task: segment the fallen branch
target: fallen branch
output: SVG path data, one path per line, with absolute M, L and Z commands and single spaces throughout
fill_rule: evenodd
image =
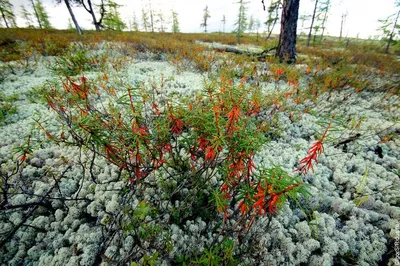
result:
M 341 145 L 344 145 L 353 141 L 357 140 L 361 135 L 362 134 L 357 133 L 359 134 L 357 134 L 353 136 L 351 136 L 346 139 L 341 141 L 334 145 L 335 148 L 337 148 Z
M 217 47 L 212 49 L 218 52 L 227 52 L 237 54 L 244 55 L 256 58 L 259 61 L 264 61 L 268 55 L 268 53 L 272 51 L 277 49 L 277 47 L 274 47 L 270 48 L 258 53 L 241 50 L 235 48 L 229 47 Z

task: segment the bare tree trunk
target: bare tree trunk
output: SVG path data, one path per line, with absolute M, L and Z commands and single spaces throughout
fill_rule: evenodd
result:
M 9 26 L 4 13 L 2 9 L 0 10 L 4 21 L 7 28 L 9 28 Z
M 311 23 L 311 24 L 307 40 L 307 48 L 310 44 L 311 36 L 314 22 L 315 18 L 316 11 L 318 3 L 318 0 L 315 0 L 315 4 L 312 18 Z
M 341 25 L 340 32 L 339 41 L 341 41 L 342 37 L 343 28 L 344 22 L 347 16 L 346 14 L 342 14 Z
M 83 33 L 75 17 L 69 2 L 69 0 L 64 0 L 64 2 L 66 5 L 72 19 L 76 29 L 79 35 L 82 35 Z
M 322 26 L 321 24 L 322 30 L 321 36 L 320 39 L 321 37 L 321 42 L 322 42 L 324 34 L 325 29 L 325 25 L 327 18 L 327 13 L 325 13 L 324 18 L 322 22 Z
M 268 40 L 270 37 L 274 28 L 277 21 L 278 20 L 275 20 L 272 26 L 270 31 L 269 31 L 267 36 L 266 36 L 265 40 Z
M 149 1 L 150 16 L 150 20 L 151 26 L 150 24 L 151 28 L 151 32 L 154 33 L 154 14 L 152 8 L 151 2 Z
M 35 15 L 37 19 L 40 29 L 44 28 L 42 27 L 40 19 L 38 14 L 36 8 L 35 4 L 33 0 L 31 0 L 32 6 L 34 10 Z
M 89 14 L 90 12 L 90 14 L 92 18 L 93 23 L 95 27 L 96 31 L 100 31 L 101 29 L 101 21 L 103 17 L 104 13 L 104 5 L 103 0 L 102 0 L 101 7 L 101 17 L 100 21 L 97 21 L 92 5 L 91 0 L 87 0 L 87 2 L 88 6 L 86 6 L 84 1 L 82 0 L 81 2 L 84 7 Z
M 399 10 L 396 17 L 395 21 L 393 25 L 392 31 L 391 32 L 386 46 L 385 51 L 386 54 L 389 53 L 389 48 L 391 43 L 393 39 L 395 28 L 396 30 L 396 25 L 400 14 L 400 10 Z
M 96 19 L 96 18 L 92 5 L 91 0 L 88 0 L 89 10 L 90 8 L 90 13 L 92 17 L 92 18 L 96 31 L 100 31 L 100 27 Z
M 283 0 L 283 6 L 281 18 L 281 28 L 280 33 L 279 42 L 276 55 L 279 56 L 280 60 L 288 63 L 292 63 L 296 62 L 296 54 L 297 22 L 298 18 L 299 4 L 300 0 Z

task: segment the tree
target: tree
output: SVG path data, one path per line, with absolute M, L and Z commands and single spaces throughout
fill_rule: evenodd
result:
M 179 25 L 178 17 L 178 13 L 173 10 L 171 10 L 172 14 L 172 32 L 174 33 L 178 33 L 180 32 Z
M 203 21 L 200 25 L 200 27 L 204 27 L 204 32 L 207 33 L 207 26 L 208 26 L 207 22 L 208 18 L 210 18 L 211 17 L 208 9 L 208 8 L 207 4 L 205 8 L 203 11 L 204 11 L 203 16 Z
M 122 20 L 119 13 L 118 8 L 122 5 L 120 5 L 115 2 L 111 0 L 107 0 L 106 4 L 104 5 L 106 10 L 104 15 L 103 22 L 104 27 L 108 29 L 119 31 L 121 31 L 127 27 L 125 23 Z
M 159 10 L 157 14 L 156 12 L 156 23 L 158 26 L 158 31 L 161 32 L 165 32 L 165 26 L 166 22 L 164 16 L 162 12 L 162 10 Z
M 240 43 L 240 39 L 247 27 L 246 8 L 246 4 L 249 2 L 244 2 L 244 0 L 240 0 L 236 3 L 239 4 L 239 8 L 238 17 L 236 23 L 233 25 L 236 25 L 236 27 L 233 32 L 234 33 L 236 34 L 237 42 Z
M 96 31 L 100 31 L 104 26 L 103 25 L 103 20 L 105 13 L 104 0 L 101 0 L 101 2 L 99 6 L 100 14 L 100 18 L 101 19 L 97 20 L 93 7 L 91 0 L 82 0 L 77 0 L 85 9 L 91 16 L 92 17 L 92 21 L 95 27 Z
M 258 43 L 259 35 L 259 30 L 261 26 L 261 23 L 259 19 L 256 19 L 255 22 L 256 36 L 256 40 Z
M 34 27 L 34 23 L 32 18 L 32 14 L 28 11 L 26 9 L 24 5 L 21 5 L 21 16 L 25 21 L 27 25 L 27 27 Z
M 249 33 L 253 32 L 255 27 L 255 21 L 253 17 L 253 15 L 251 15 L 249 21 L 248 25 L 248 29 Z
M 133 31 L 138 32 L 139 30 L 139 25 L 137 21 L 136 13 L 134 11 L 133 16 L 133 18 L 129 21 L 129 25 L 130 31 Z
M 395 38 L 396 34 L 396 29 L 400 29 L 400 24 L 398 24 L 398 20 L 400 15 L 400 8 L 397 12 L 397 14 L 395 13 L 391 15 L 385 19 L 381 20 L 378 21 L 382 23 L 382 25 L 380 28 L 383 33 L 383 38 L 386 42 L 385 51 L 385 53 L 389 53 L 389 49 Z M 396 1 L 396 7 L 400 7 L 400 0 Z
M 75 30 L 75 28 L 72 22 L 71 18 L 68 18 L 68 22 L 67 27 L 68 30 Z
M 223 33 L 225 33 L 226 18 L 224 14 L 223 16 L 223 19 L 221 20 L 223 27 Z
M 281 19 L 281 28 L 277 50 L 276 54 L 280 59 L 281 61 L 285 61 L 288 63 L 292 63 L 296 62 L 296 49 L 297 29 L 297 25 L 299 5 L 300 0 L 283 0 L 283 5 Z
M 146 31 L 147 33 L 149 26 L 150 28 L 148 14 L 145 10 L 145 9 L 142 8 L 142 24 L 145 32 Z
M 322 41 L 324 33 L 326 28 L 325 25 L 327 21 L 328 17 L 328 13 L 330 9 L 331 5 L 331 0 L 325 0 L 327 1 L 323 2 L 321 8 L 320 6 L 320 11 L 323 15 L 321 26 L 322 30 L 321 35 L 321 41 Z
M 309 33 L 307 39 L 307 46 L 311 45 L 310 44 L 310 42 L 313 28 L 315 31 L 314 23 L 317 9 L 318 3 L 319 0 L 315 0 L 315 2 L 312 18 L 311 20 L 311 24 L 309 29 Z
M 310 28 L 306 27 L 305 26 L 306 21 L 308 21 L 311 17 L 311 15 L 307 14 L 303 14 L 299 16 L 299 21 L 301 21 L 301 25 L 300 27 L 301 31 L 300 34 L 302 34 L 306 35 L 304 31 L 302 31 Z
M 313 43 L 315 43 L 317 34 L 321 29 L 321 33 L 320 37 L 322 41 L 322 39 L 325 31 L 325 25 L 327 21 L 328 17 L 328 13 L 331 6 L 331 1 L 329 0 L 321 1 L 323 0 L 315 0 L 315 3 L 313 12 L 311 20 L 311 24 L 309 29 L 309 33 L 307 39 L 307 47 L 308 45 L 309 47 L 312 34 L 312 31 L 314 31 L 313 38 Z
M 61 4 L 61 2 L 64 2 L 68 10 L 72 20 L 74 24 L 78 34 L 81 35 L 83 34 L 82 30 L 79 25 L 76 19 L 70 4 L 70 0 L 56 0 L 57 5 L 58 4 Z
M 270 4 L 268 8 L 268 18 L 265 24 L 267 27 L 267 33 L 266 40 L 268 40 L 269 39 L 276 24 L 279 19 L 279 9 L 281 6 L 281 1 L 283 0 L 271 0 Z
M 339 41 L 341 41 L 343 34 L 342 36 L 344 24 L 346 20 L 347 16 L 347 12 L 345 13 L 343 13 L 341 17 L 341 23 L 340 32 Z
M 39 24 L 45 29 L 50 29 L 52 28 L 51 23 L 50 23 L 48 14 L 43 5 L 41 1 L 42 0 L 36 0 L 35 6 L 36 8 L 38 19 L 40 22 Z
M 31 0 L 32 7 L 34 10 L 35 16 L 39 25 L 39 28 L 42 29 L 43 27 L 41 23 L 41 20 L 40 20 L 38 12 L 36 6 L 34 2 L 34 0 Z
M 154 30 L 155 19 L 154 18 L 154 12 L 152 8 L 150 0 L 149 1 L 149 11 L 150 25 L 151 31 L 152 33 L 156 32 Z
M 0 11 L 1 15 L 6 27 L 8 28 L 12 27 L 16 27 L 15 14 L 14 16 L 13 9 L 12 11 L 13 5 L 8 1 L 10 0 L 0 0 Z

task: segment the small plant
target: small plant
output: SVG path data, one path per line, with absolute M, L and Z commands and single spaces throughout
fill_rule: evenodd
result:
M 180 205 L 167 208 L 173 223 L 182 224 L 190 217 L 199 217 L 206 221 L 213 218 L 219 212 L 224 221 L 221 229 L 225 231 L 226 220 L 236 220 L 235 227 L 243 226 L 241 230 L 248 230 L 257 217 L 268 214 L 272 215 L 282 206 L 286 198 L 296 198 L 300 194 L 307 196 L 308 192 L 300 180 L 289 175 L 279 167 L 263 168 L 255 164 L 253 159 L 259 149 L 267 140 L 260 130 L 263 122 L 256 119 L 263 96 L 258 88 L 245 85 L 245 77 L 237 84 L 223 76 L 206 83 L 203 91 L 194 97 L 171 101 L 164 95 L 157 95 L 154 87 L 149 89 L 139 86 L 134 87 L 121 83 L 119 91 L 107 84 L 108 75 L 104 74 L 96 81 L 88 79 L 84 76 L 74 78 L 67 76 L 61 79 L 61 85 L 48 84 L 44 95 L 51 109 L 58 113 L 63 131 L 59 137 L 47 131 L 44 125 L 39 124 L 50 140 L 86 148 L 117 166 L 126 178 L 127 186 L 137 189 L 144 189 L 148 175 L 158 173 L 165 178 L 159 188 L 166 188 L 167 197 L 171 202 L 180 201 Z M 149 217 L 156 218 L 154 213 L 159 203 L 152 201 L 141 201 L 138 207 L 133 210 L 133 218 L 124 218 L 123 228 L 126 233 L 135 235 L 143 241 L 154 241 L 162 231 L 163 225 L 157 223 L 145 225 L 144 220 Z M 211 255 L 219 251 L 212 247 L 205 256 L 199 257 L 199 262 L 211 259 L 217 264 L 218 256 Z M 220 185 L 210 183 L 211 178 L 217 178 Z M 191 191 L 188 195 L 184 194 L 183 189 Z
M 328 131 L 331 126 L 332 120 L 328 125 L 321 137 L 311 146 L 307 153 L 307 156 L 303 158 L 300 162 L 300 166 L 296 169 L 296 171 L 300 171 L 303 175 L 307 174 L 310 169 L 314 172 L 313 162 L 318 163 L 318 157 L 323 151 L 323 145 L 325 138 L 327 135 Z
M 75 76 L 84 72 L 85 71 L 90 71 L 94 69 L 103 69 L 104 67 L 105 58 L 101 56 L 91 56 L 88 51 L 87 47 L 81 44 L 74 44 L 67 51 L 66 55 L 58 57 L 54 63 L 50 64 L 48 68 L 58 76 Z
M 18 95 L 15 94 L 8 96 L 3 93 L 0 92 L 0 124 L 5 122 L 6 118 L 9 116 L 17 113 L 17 108 L 14 104 L 18 99 Z
M 360 183 L 357 188 L 354 196 L 354 200 L 353 200 L 357 207 L 358 207 L 368 200 L 370 196 L 366 195 L 362 195 L 363 192 L 367 183 L 368 178 L 369 170 L 367 169 L 360 182 Z

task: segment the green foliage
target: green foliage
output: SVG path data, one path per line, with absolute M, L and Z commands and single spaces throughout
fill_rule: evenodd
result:
M 236 3 L 239 5 L 238 17 L 234 25 L 237 27 L 233 30 L 233 33 L 235 33 L 237 40 L 238 43 L 240 43 L 240 40 L 242 36 L 247 28 L 248 25 L 247 20 L 246 10 L 247 10 L 246 6 L 248 2 L 245 2 L 244 0 L 240 0 Z
M 157 265 L 157 261 L 159 254 L 157 251 L 152 254 L 153 255 L 147 255 L 149 254 L 144 255 L 143 258 L 139 264 L 135 262 L 131 263 L 130 266 L 155 266 Z
M 389 52 L 390 45 L 395 44 L 396 44 L 396 41 L 398 33 L 400 28 L 400 24 L 398 22 L 400 14 L 400 10 L 399 10 L 395 13 L 384 19 L 378 21 L 382 24 L 381 25 L 380 29 L 382 33 L 382 38 L 386 43 L 385 53 Z M 399 5 L 397 2 L 397 7 L 399 7 Z
M 19 98 L 17 94 L 9 95 L 5 95 L 4 93 L 0 92 L 0 124 L 3 124 L 8 116 L 12 115 L 17 113 L 17 108 L 14 103 L 19 99 L 17 98 Z
M 256 24 L 254 18 L 252 14 L 249 19 L 249 22 L 247 28 L 248 26 L 248 30 L 250 33 L 254 31 L 256 25 L 254 24 Z
M 115 2 L 111 0 L 107 0 L 107 1 L 104 6 L 105 6 L 106 10 L 105 14 L 103 18 L 103 25 L 108 29 L 119 31 L 121 31 L 127 27 L 125 23 L 122 20 L 118 11 L 118 8 L 122 5 L 120 5 Z
M 17 26 L 16 24 L 15 15 L 13 12 L 13 6 L 10 2 L 9 0 L 0 0 L 0 13 L 1 17 L 0 19 L 0 23 L 4 22 L 4 23 L 7 28 L 11 27 L 15 27 Z
M 26 24 L 28 28 L 34 27 L 34 23 L 33 21 L 32 14 L 28 11 L 26 9 L 24 5 L 21 5 L 21 15 L 23 19 L 24 19 Z
M 207 26 L 208 26 L 207 22 L 210 17 L 211 17 L 208 9 L 208 8 L 207 4 L 205 8 L 203 11 L 204 12 L 203 15 L 203 21 L 200 25 L 200 27 L 204 27 L 204 32 L 207 33 Z
M 202 252 L 194 252 L 194 255 L 190 256 L 186 255 L 182 255 L 178 257 L 177 262 L 181 265 L 191 265 L 214 266 L 225 265 L 230 266 L 239 265 L 239 261 L 235 257 L 233 253 L 234 245 L 234 241 L 228 238 L 226 238 L 221 244 L 213 248 L 207 248 Z
M 142 9 L 142 23 L 144 31 L 147 32 L 150 27 L 148 15 L 148 12 L 145 11 L 145 9 Z
M 268 9 L 268 17 L 266 22 L 263 23 L 267 26 L 267 38 L 265 39 L 269 39 L 276 24 L 280 17 L 279 10 L 280 5 L 281 7 L 281 0 L 271 0 Z
M 132 19 L 131 19 L 129 24 L 130 24 L 129 28 L 131 31 L 135 31 L 135 32 L 139 31 L 139 25 L 137 21 L 136 14 L 137 13 L 134 13 Z
M 180 31 L 178 17 L 178 13 L 172 10 L 172 32 L 175 33 L 179 33 Z
M 48 67 L 51 71 L 57 75 L 75 76 L 83 72 L 83 71 L 100 70 L 104 67 L 103 63 L 104 59 L 102 55 L 96 55 L 94 56 L 90 55 L 85 46 L 80 44 L 73 44 L 67 51 L 66 55 L 58 57 L 55 62 L 49 65 Z
M 357 207 L 358 207 L 369 199 L 369 196 L 367 195 L 362 195 L 368 180 L 369 170 L 370 169 L 367 169 L 362 178 L 357 188 L 354 196 L 354 200 L 353 200 Z
M 50 23 L 48 14 L 43 5 L 41 1 L 42 0 L 36 0 L 35 6 L 38 17 L 38 19 L 40 22 L 40 23 L 44 29 L 51 29 L 52 27 L 51 23 Z

